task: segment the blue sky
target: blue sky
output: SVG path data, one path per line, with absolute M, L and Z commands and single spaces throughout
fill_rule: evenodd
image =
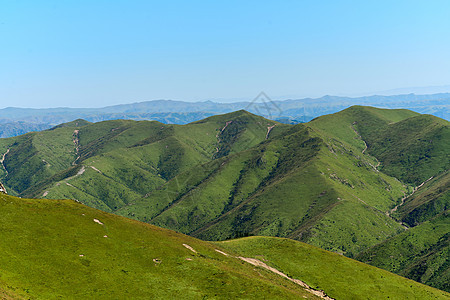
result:
M 450 85 L 450 1 L 136 1 L 130 0 L 98 1 L 48 1 L 0 0 L 0 108 L 9 106 L 26 107 L 94 107 L 159 99 L 173 99 L 190 101 L 213 99 L 251 99 L 263 90 L 273 98 L 332 95 L 353 95 L 405 87 Z

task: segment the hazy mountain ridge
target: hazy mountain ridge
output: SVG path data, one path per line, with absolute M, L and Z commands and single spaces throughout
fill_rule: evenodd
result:
M 188 102 L 169 100 L 157 100 L 111 106 L 100 108 L 57 108 L 39 109 L 17 108 L 11 107 L 0 109 L 0 117 L 2 123 L 15 123 L 20 130 L 13 131 L 0 128 L 0 136 L 8 137 L 31 131 L 46 129 L 58 124 L 72 121 L 80 118 L 92 122 L 96 122 L 116 119 L 153 120 L 168 124 L 185 124 L 205 118 L 212 115 L 227 113 L 242 109 L 270 119 L 288 119 L 306 122 L 316 117 L 337 112 L 356 104 L 373 106 L 384 108 L 396 109 L 400 108 L 409 109 L 424 114 L 431 114 L 450 121 L 450 93 L 438 93 L 440 94 L 422 95 L 409 94 L 390 96 L 382 96 L 378 95 L 353 98 L 349 97 L 327 96 L 319 98 L 309 98 L 294 100 L 272 100 L 264 98 L 234 103 L 219 103 L 210 101 L 196 102 Z M 18 121 L 26 123 L 20 125 Z

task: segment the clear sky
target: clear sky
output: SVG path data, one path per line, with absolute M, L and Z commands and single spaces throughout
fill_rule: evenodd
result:
M 0 108 L 9 106 L 24 107 L 94 107 L 158 99 L 173 99 L 190 101 L 212 99 L 251 99 L 263 90 L 273 98 L 353 94 L 415 86 L 437 86 L 450 84 L 450 1 L 403 1 L 399 0 L 381 1 L 312 1 L 233 1 L 227 0 L 211 1 L 55 0 L 0 0 Z

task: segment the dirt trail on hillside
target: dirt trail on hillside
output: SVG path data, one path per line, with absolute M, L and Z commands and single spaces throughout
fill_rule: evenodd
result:
M 80 159 L 79 150 L 80 146 L 79 145 L 79 130 L 74 130 L 73 135 L 73 142 L 75 146 L 75 155 L 77 156 L 75 160 L 72 164 L 72 165 L 76 165 L 78 160 Z
M 307 284 L 301 280 L 292 278 L 277 269 L 270 266 L 260 260 L 253 258 L 249 258 L 238 256 L 233 256 L 226 253 L 220 250 L 216 249 L 215 250 L 215 251 L 225 256 L 230 257 L 236 258 L 258 267 L 261 267 L 276 274 L 285 278 L 293 282 L 298 285 L 302 286 L 305 290 L 323 299 L 330 300 L 336 300 L 326 295 L 324 291 L 322 291 L 316 290 L 312 288 Z M 186 247 L 188 245 L 182 244 Z M 195 250 L 191 249 L 192 250 L 196 252 Z
M 275 123 L 273 126 L 271 126 L 267 127 L 267 131 L 268 129 L 265 139 L 267 140 L 271 131 L 276 125 Z
M 221 127 L 220 133 L 219 131 L 216 135 L 217 140 L 216 153 L 218 153 L 220 149 L 219 148 L 221 140 L 220 140 L 219 136 L 228 126 L 228 125 L 232 123 L 234 121 L 227 121 L 224 127 L 222 129 Z
M 197 251 L 190 246 L 186 244 L 184 244 L 182 245 L 191 251 L 195 253 L 197 253 Z
M 1 160 L 0 158 L 0 162 L 2 166 L 6 173 L 6 176 L 4 177 L 7 177 L 9 173 L 8 172 L 4 164 L 4 159 L 5 161 L 6 156 L 10 151 L 9 147 L 6 152 L 3 154 Z
M 361 140 L 364 144 L 365 147 L 364 148 L 362 151 L 362 154 L 366 154 L 365 153 L 368 148 L 367 143 L 363 140 L 361 135 L 359 133 L 354 126 L 357 122 L 353 122 L 351 126 L 350 126 L 353 131 L 354 131 L 357 136 L 357 139 Z M 380 162 L 376 157 L 372 156 L 370 157 L 372 157 L 377 161 L 377 165 L 375 166 L 368 162 L 366 163 L 369 163 L 375 171 L 379 172 L 378 167 L 379 167 L 381 163 Z
M 397 205 L 392 209 L 391 210 L 388 214 L 389 216 L 393 213 L 398 210 L 399 207 L 403 205 L 406 199 L 411 196 L 420 188 L 429 181 L 433 179 L 434 178 L 433 176 L 423 182 L 418 186 L 413 189 L 412 193 L 408 195 L 404 194 L 404 196 L 401 200 L 401 203 Z
M 65 182 L 66 185 L 72 187 L 77 188 L 68 182 L 68 181 L 81 175 L 86 171 L 86 167 L 84 166 L 82 166 L 79 171 L 75 175 L 64 179 L 59 182 L 55 183 L 54 186 L 58 186 L 62 183 L 60 182 Z M 49 193 L 49 191 L 47 190 L 43 193 L 42 197 L 44 197 L 48 195 Z
M 252 258 L 238 257 L 236 257 L 242 260 L 255 266 L 261 267 L 266 269 L 293 282 L 303 287 L 307 291 L 323 299 L 330 300 L 334 300 L 334 299 L 326 295 L 324 291 L 321 291 L 313 289 L 308 285 L 304 282 L 298 279 L 294 279 L 288 276 L 277 269 L 269 266 L 263 262 L 257 259 Z

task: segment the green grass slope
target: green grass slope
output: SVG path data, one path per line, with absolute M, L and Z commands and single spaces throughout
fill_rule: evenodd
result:
M 287 239 L 268 237 L 248 237 L 229 241 L 220 242 L 216 244 L 228 250 L 237 252 L 243 255 L 261 260 L 294 278 L 299 278 L 312 287 L 325 290 L 329 296 L 335 299 L 448 299 L 450 295 L 442 291 L 423 285 L 388 272 L 333 253 L 328 252 L 310 245 Z
M 216 251 L 220 247 L 168 230 L 124 218 L 87 207 L 69 200 L 23 199 L 4 195 L 0 195 L 0 270 L 0 295 L 4 298 L 49 299 L 158 299 L 179 298 L 188 299 L 211 298 L 262 298 L 281 299 L 316 298 L 301 287 L 271 272 L 259 269 L 236 258 L 225 256 Z M 192 251 L 182 244 L 190 246 L 197 252 Z
M 42 179 L 50 177 L 70 167 L 76 158 L 75 147 L 73 141 L 73 129 L 68 127 L 34 133 L 30 133 L 22 136 L 6 139 L 0 139 L 0 152 L 4 158 L 3 165 L 0 171 L 1 172 L 0 179 L 9 189 L 19 194 L 39 183 Z
M 368 250 L 363 252 L 357 256 L 358 260 L 387 270 L 443 290 L 450 291 L 450 221 L 448 209 L 445 212 L 428 221 L 425 222 L 379 244 Z
M 446 299 L 450 295 L 390 273 L 302 243 L 282 239 L 258 237 L 218 243 L 206 242 L 171 231 L 97 210 L 69 200 L 26 199 L 0 195 L 0 272 L 0 296 L 4 299 L 58 299 L 62 298 L 85 299 L 165 299 L 172 298 L 195 299 L 203 298 L 232 299 L 320 299 L 300 285 L 268 269 L 245 262 L 243 258 L 256 258 L 284 273 L 292 279 L 302 280 L 317 290 L 323 290 L 335 299 Z

